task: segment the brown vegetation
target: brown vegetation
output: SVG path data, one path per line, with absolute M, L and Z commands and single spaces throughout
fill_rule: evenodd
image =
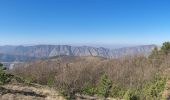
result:
M 147 58 L 143 56 L 130 57 L 126 57 L 121 59 L 106 59 L 98 57 L 61 57 L 40 61 L 36 61 L 31 63 L 18 65 L 11 71 L 14 75 L 21 76 L 31 82 L 52 86 L 60 90 L 63 94 L 67 95 L 72 96 L 72 94 L 80 93 L 84 90 L 88 89 L 91 95 L 95 95 L 102 77 L 103 75 L 107 75 L 109 79 L 112 83 L 112 88 L 108 96 L 123 98 L 122 95 L 129 95 L 128 93 L 134 92 L 126 90 L 133 89 L 139 90 L 142 89 L 147 89 L 148 84 L 154 86 L 149 86 L 150 90 L 146 90 L 147 94 L 148 94 L 152 97 L 159 97 L 159 92 L 161 92 L 164 87 L 164 82 L 165 84 L 166 79 L 161 80 L 157 76 L 161 75 L 161 77 L 165 75 L 167 76 L 169 73 L 168 69 L 170 68 L 170 56 L 164 46 L 161 50 L 155 49 L 151 55 Z M 157 87 L 159 84 L 161 88 L 154 90 L 154 87 Z M 120 93 L 115 92 L 117 88 Z M 145 97 L 141 97 L 146 99 L 146 95 L 142 95 Z M 126 94 L 123 90 L 127 91 Z M 156 94 L 152 94 L 153 91 Z M 75 97 L 70 97 L 73 98 Z
M 39 61 L 23 65 L 20 65 L 13 70 L 12 69 L 12 73 L 18 76 L 21 76 L 32 82 L 34 82 L 42 84 L 48 84 L 51 78 L 52 84 L 52 85 L 60 89 L 64 87 L 66 87 L 71 91 L 78 91 L 82 88 L 87 87 L 96 87 L 98 84 L 102 75 L 106 73 L 112 81 L 114 85 L 118 85 L 122 87 L 127 89 L 130 88 L 136 88 L 141 87 L 148 81 L 153 79 L 155 74 L 159 69 L 163 70 L 169 66 L 165 65 L 165 63 L 160 67 L 155 67 L 156 62 L 152 61 L 150 61 L 146 58 L 141 56 L 137 57 L 129 57 L 122 59 L 115 59 L 111 60 L 94 57 L 82 57 L 66 59 L 64 56 L 64 58 L 60 58 L 43 61 Z

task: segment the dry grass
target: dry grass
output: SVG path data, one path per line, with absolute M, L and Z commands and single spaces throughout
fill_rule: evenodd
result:
M 56 91 L 56 90 L 49 88 L 41 86 L 28 86 L 20 84 L 7 84 L 9 85 L 4 85 L 0 87 L 1 92 L 0 93 L 0 100 L 66 100 L 57 92 Z

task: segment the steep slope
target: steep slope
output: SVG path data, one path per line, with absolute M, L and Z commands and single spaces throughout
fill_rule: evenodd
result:
M 147 56 L 148 55 L 150 54 L 153 49 L 154 48 L 157 46 L 153 45 L 148 45 L 132 47 L 129 47 L 117 49 L 110 50 L 112 49 L 102 48 L 103 47 L 98 48 L 87 46 L 79 46 L 79 47 L 64 45 L 37 45 L 35 46 L 0 46 L 0 55 L 1 53 L 0 59 L 4 58 L 3 59 L 3 61 L 8 61 L 10 57 L 11 58 L 15 61 L 18 57 L 18 56 L 21 58 L 28 58 L 24 60 L 27 61 L 27 59 L 31 59 L 35 58 L 36 59 L 52 57 L 61 55 L 74 56 L 98 56 L 106 58 L 118 58 L 126 56 L 143 55 Z

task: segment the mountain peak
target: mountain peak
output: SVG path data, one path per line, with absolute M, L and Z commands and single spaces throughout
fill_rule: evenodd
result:
M 18 61 L 22 60 L 17 58 L 25 58 L 24 61 L 27 61 L 28 58 L 29 60 L 34 58 L 35 59 L 47 58 L 61 55 L 72 56 L 97 56 L 107 58 L 118 58 L 126 56 L 142 55 L 147 56 L 151 53 L 154 48 L 158 46 L 154 45 L 145 45 L 129 47 L 120 48 L 114 49 L 110 49 L 102 47 L 83 46 L 78 46 L 62 45 L 36 45 L 32 46 L 0 46 L 0 60 L 3 61 L 11 61 L 20 60 Z

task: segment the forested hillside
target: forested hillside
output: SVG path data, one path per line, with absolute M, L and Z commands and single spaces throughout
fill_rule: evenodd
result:
M 162 49 L 155 48 L 152 53 L 149 57 L 141 56 L 131 57 L 127 57 L 119 59 L 108 59 L 97 57 L 66 57 L 68 56 L 52 58 L 47 60 L 34 61 L 34 62 L 25 64 L 21 64 L 16 67 L 9 72 L 14 75 L 22 77 L 27 80 L 31 83 L 36 83 L 49 86 L 55 88 L 61 92 L 67 99 L 76 99 L 77 95 L 81 96 L 86 95 L 98 98 L 98 97 L 105 98 L 109 97 L 128 100 L 150 100 L 154 99 L 159 100 L 162 98 L 169 98 L 169 94 L 163 96 L 163 92 L 168 79 L 169 79 L 170 67 L 170 62 L 169 64 L 170 57 L 169 53 L 170 49 L 170 42 L 165 42 L 161 48 Z

